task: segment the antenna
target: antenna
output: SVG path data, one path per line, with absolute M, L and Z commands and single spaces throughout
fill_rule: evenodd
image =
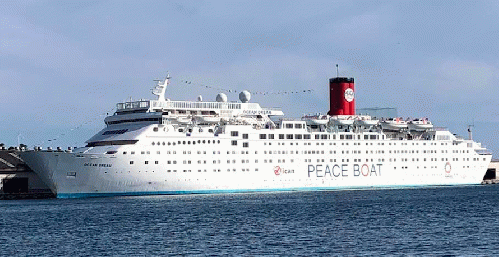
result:
M 472 133 L 472 129 L 474 126 L 474 119 L 472 119 L 472 125 L 468 125 L 468 128 L 469 140 L 473 140 Z
M 336 64 L 337 73 L 337 77 L 339 77 L 339 66 L 340 65 Z

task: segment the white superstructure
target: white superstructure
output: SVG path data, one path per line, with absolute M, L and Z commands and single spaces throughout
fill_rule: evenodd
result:
M 342 115 L 324 115 L 306 116 L 299 120 L 291 120 L 279 118 L 284 113 L 277 109 L 263 108 L 258 104 L 249 102 L 249 92 L 240 93 L 240 102 L 228 102 L 225 95 L 219 94 L 216 102 L 169 101 L 164 96 L 168 82 L 169 77 L 159 82 L 153 93 L 158 96 L 157 100 L 117 103 L 117 112 L 105 119 L 106 127 L 88 140 L 85 147 L 64 151 L 41 150 L 27 151 L 21 153 L 23 159 L 44 181 L 59 198 L 114 195 L 166 194 L 236 192 L 288 190 L 319 190 L 382 187 L 480 184 L 491 160 L 491 154 L 478 143 L 458 137 L 446 130 L 437 128 L 427 121 L 377 120 L 368 116 Z M 351 103 L 353 99 L 353 91 L 348 96 Z

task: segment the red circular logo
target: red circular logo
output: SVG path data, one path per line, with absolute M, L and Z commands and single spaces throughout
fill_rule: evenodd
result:
M 277 167 L 274 167 L 274 171 L 275 175 L 280 175 L 281 168 L 279 166 L 275 166 Z

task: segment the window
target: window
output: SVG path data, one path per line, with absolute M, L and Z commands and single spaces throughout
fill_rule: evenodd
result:
M 274 134 L 268 134 L 268 139 L 274 139 Z
M 232 140 L 231 143 L 231 145 L 236 146 L 237 145 L 237 141 L 236 140 Z
M 260 139 L 266 139 L 266 134 L 261 134 L 259 135 Z
M 244 134 L 242 135 L 243 139 L 248 139 L 248 134 Z
M 302 135 L 300 134 L 296 134 L 295 137 L 295 139 L 302 139 Z
M 238 135 L 238 131 L 231 131 L 231 136 L 233 137 L 237 137 Z
M 287 129 L 292 129 L 293 128 L 293 124 L 286 124 L 285 127 Z
M 286 139 L 293 139 L 293 134 L 287 134 L 286 137 Z
M 244 142 L 243 145 L 243 147 L 248 147 L 249 143 L 248 142 Z
M 127 129 L 123 129 L 121 130 L 117 130 L 105 131 L 102 135 L 118 134 L 123 134 L 129 130 Z
M 307 139 L 311 139 L 311 135 L 310 134 L 306 134 L 302 136 L 304 137 L 302 138 Z
M 295 129 L 301 129 L 302 128 L 302 124 L 295 124 Z
M 279 134 L 279 139 L 284 139 L 284 134 Z

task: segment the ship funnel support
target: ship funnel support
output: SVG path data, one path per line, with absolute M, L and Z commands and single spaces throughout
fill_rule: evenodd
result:
M 338 77 L 334 78 L 331 78 L 329 86 L 330 94 L 330 109 L 328 113 L 330 115 L 355 115 L 355 103 L 354 78 Z

